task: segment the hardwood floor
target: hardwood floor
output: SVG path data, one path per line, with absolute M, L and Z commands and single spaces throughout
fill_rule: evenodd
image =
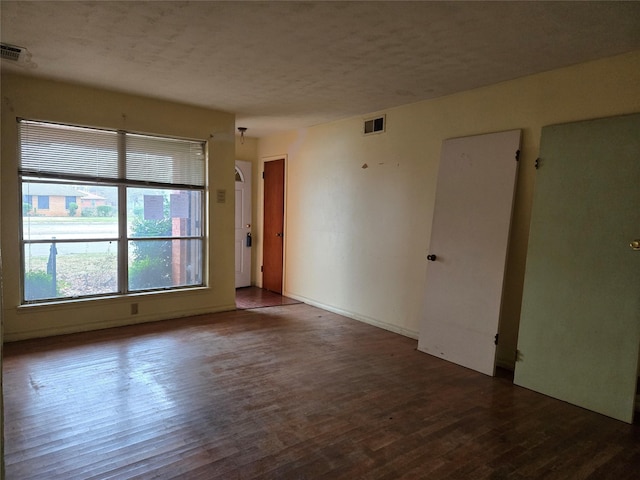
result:
M 509 379 L 488 377 L 416 351 L 416 341 L 303 304 L 251 309 L 45 339 L 5 344 L 4 368 L 6 479 L 332 479 L 563 479 L 636 479 L 640 470 L 640 425 L 628 425 L 512 385 Z
M 302 303 L 299 301 L 258 287 L 253 286 L 249 287 L 236 288 L 236 307 L 239 309 L 249 309 Z

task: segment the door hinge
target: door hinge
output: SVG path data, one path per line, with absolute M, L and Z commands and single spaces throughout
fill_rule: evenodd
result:
M 261 266 L 261 272 L 264 272 L 264 266 Z
M 497 333 L 495 334 L 494 343 L 496 345 L 498 345 L 499 339 L 499 333 Z
M 262 175 L 262 179 L 266 178 L 265 177 L 265 173 L 263 170 Z
M 541 158 L 537 158 L 535 161 L 535 169 L 539 169 L 541 165 Z
M 518 149 L 515 153 L 515 160 L 518 161 L 519 161 L 520 157 L 520 150 Z

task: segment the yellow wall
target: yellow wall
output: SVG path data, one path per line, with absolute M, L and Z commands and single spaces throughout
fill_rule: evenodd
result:
M 3 298 L 3 279 L 4 281 L 3 270 L 2 243 L 0 240 L 0 480 L 4 479 L 5 464 L 4 463 L 4 416 L 3 393 L 3 365 L 2 367 L 3 357 L 4 329 Z M 2 176 L 0 172 L 0 227 L 3 223 L 2 218 L 2 181 L 1 183 Z
M 498 358 L 499 364 L 513 367 L 518 328 L 532 196 L 535 180 L 534 162 L 538 154 L 541 126 L 640 111 L 640 50 L 629 54 L 578 65 L 441 98 L 386 110 L 387 133 L 365 137 L 361 133 L 364 116 L 264 138 L 259 141 L 258 154 L 260 160 L 286 154 L 285 294 L 415 338 L 418 334 L 425 281 L 426 258 L 430 237 L 441 143 L 445 139 L 515 129 L 523 129 L 521 157 L 507 270 Z M 256 276 L 260 284 L 261 244 L 258 234 Z M 261 183 L 257 198 L 258 222 L 261 226 Z
M 1 194 L 2 222 L 0 236 L 3 258 L 4 287 L 3 298 L 4 339 L 11 340 L 65 333 L 230 309 L 235 308 L 234 289 L 233 229 L 234 221 L 234 115 L 201 108 L 62 83 L 12 75 L 2 75 L 2 151 L 0 176 L 2 184 Z M 216 198 L 216 189 L 227 190 L 226 203 L 209 202 L 208 215 L 209 234 L 208 247 L 208 265 L 209 287 L 168 293 L 144 294 L 136 296 L 69 302 L 56 305 L 37 305 L 20 307 L 19 277 L 20 273 L 19 228 L 20 203 L 16 160 L 17 138 L 16 117 L 98 127 L 123 129 L 137 132 L 209 140 L 208 198 Z M 139 306 L 139 314 L 131 315 L 129 305 L 135 301 Z
M 235 148 L 235 159 L 245 161 L 256 163 L 257 155 L 258 140 L 256 138 L 246 137 L 241 141 L 239 136 L 236 135 Z
M 0 245 L 0 480 L 4 479 L 4 416 L 3 393 L 3 369 L 2 362 L 3 356 L 4 320 L 2 310 L 2 299 L 1 294 L 3 286 L 1 243 Z M 0 194 L 2 189 L 0 185 Z M 0 210 L 0 219 L 2 216 Z

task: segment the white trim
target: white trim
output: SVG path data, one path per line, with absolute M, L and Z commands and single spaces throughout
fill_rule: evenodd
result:
M 155 314 L 130 316 L 104 321 L 88 322 L 81 324 L 75 324 L 58 326 L 39 329 L 33 329 L 26 331 L 9 333 L 5 333 L 4 338 L 4 342 L 11 342 L 29 339 L 100 330 L 115 327 L 120 327 L 153 322 L 170 320 L 220 312 L 237 310 L 235 303 L 213 307 L 215 308 L 207 307 L 190 310 L 187 314 L 182 310 L 177 310 L 173 312 L 165 312 L 161 315 Z
M 495 366 L 498 367 L 514 372 L 515 370 L 515 361 L 513 360 L 507 360 L 498 356 L 496 359 Z
M 306 297 L 288 292 L 283 292 L 284 296 L 298 300 L 315 307 L 335 313 L 385 330 L 417 340 L 418 340 L 419 332 L 407 329 L 367 316 L 315 301 Z
M 236 182 L 241 183 L 245 183 L 245 178 L 244 174 L 241 169 L 237 166 L 237 164 L 236 162 L 235 169 L 235 173 L 237 173 L 240 178 L 240 181 L 236 180 Z M 235 162 L 241 161 L 243 160 L 235 160 Z M 251 162 L 244 161 L 245 163 L 249 163 L 250 164 Z M 235 174 L 234 177 L 235 179 Z

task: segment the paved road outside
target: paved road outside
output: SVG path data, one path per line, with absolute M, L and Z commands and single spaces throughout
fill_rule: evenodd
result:
M 93 218 L 83 223 L 80 218 L 76 219 L 70 219 L 63 217 L 41 217 L 31 218 L 27 217 L 24 222 L 23 235 L 25 240 L 47 240 L 56 238 L 58 254 L 87 253 L 105 253 L 109 247 L 113 253 L 117 247 L 116 242 L 97 242 L 65 243 L 60 241 L 72 239 L 118 239 L 118 224 L 111 219 L 105 219 L 102 223 Z M 26 248 L 31 256 L 49 255 L 50 243 L 45 244 L 27 244 Z

